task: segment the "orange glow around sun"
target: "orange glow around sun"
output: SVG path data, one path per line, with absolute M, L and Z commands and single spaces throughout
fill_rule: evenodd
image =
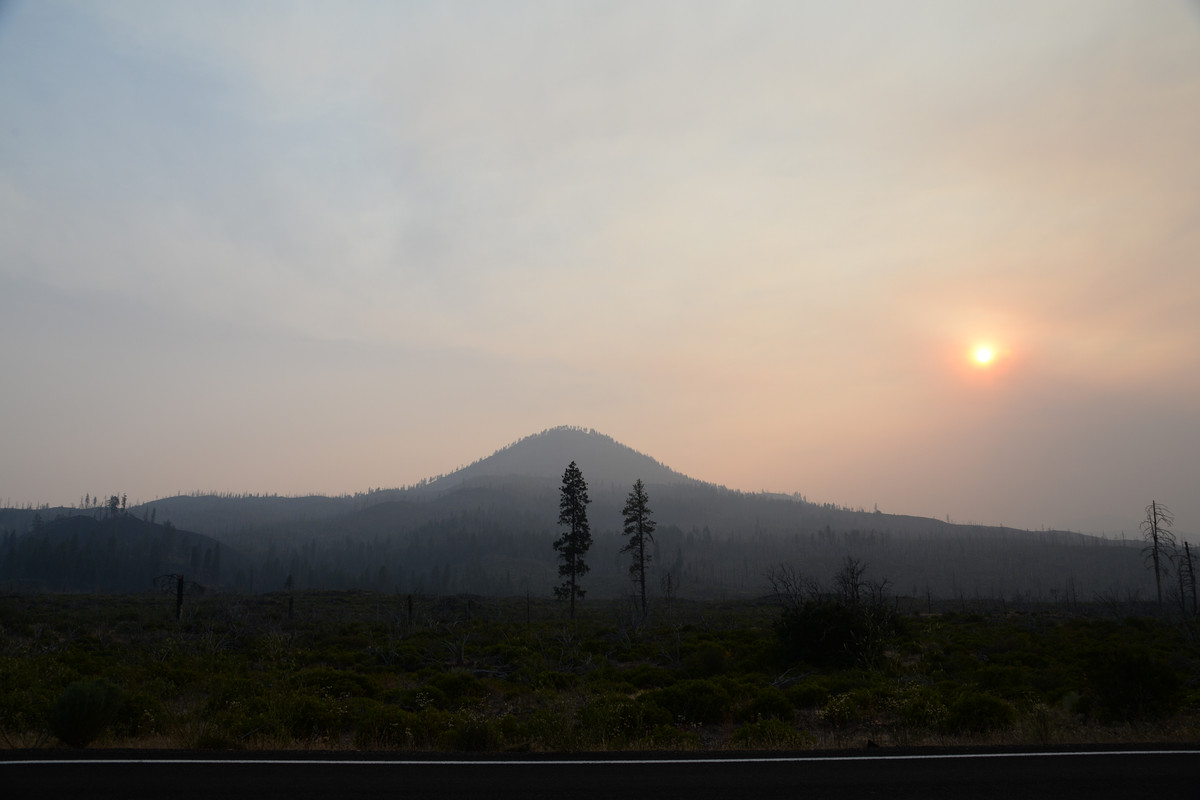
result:
M 947 349 L 946 356 L 952 359 L 951 369 L 957 378 L 969 385 L 981 388 L 987 387 L 996 388 L 1008 383 L 1013 377 L 1019 356 L 1006 342 L 996 338 L 981 336 L 977 338 L 960 339 L 953 345 L 953 350 Z

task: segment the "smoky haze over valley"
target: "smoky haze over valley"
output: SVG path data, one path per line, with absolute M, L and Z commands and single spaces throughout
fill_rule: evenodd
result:
M 687 477 L 597 431 L 563 426 L 530 436 L 454 472 L 401 489 L 381 489 L 350 496 L 187 495 L 112 511 L 97 507 L 0 510 L 0 529 L 4 529 L 0 587 L 76 591 L 142 591 L 160 574 L 179 571 L 212 588 L 248 592 L 278 591 L 286 585 L 304 589 L 367 589 L 392 592 L 543 595 L 554 583 L 555 555 L 550 546 L 560 529 L 557 519 L 563 464 L 575 460 L 588 483 L 592 504 L 587 508 L 595 541 L 588 560 L 593 569 L 584 582 L 591 597 L 622 597 L 631 593 L 627 560 L 621 554 L 621 509 L 635 479 L 643 479 L 657 523 L 648 575 L 655 597 L 755 597 L 769 592 L 767 575 L 785 564 L 820 582 L 828 580 L 847 556 L 863 560 L 872 580 L 887 580 L 892 591 L 908 597 L 983 597 L 1010 600 L 1127 600 L 1147 597 L 1154 583 L 1144 568 L 1140 541 L 1113 541 L 1074 533 L 949 524 L 945 521 L 814 503 L 797 496 L 741 493 Z
M 767 493 L 959 523 L 1134 538 L 1149 501 L 1167 502 L 1183 532 L 1200 528 L 1200 324 L 1200 214 L 1200 5 L 1189 0 L 782 1 L 689 3 L 290 3 L 13 0 L 0 3 L 0 483 L 0 506 L 74 507 L 85 492 L 167 507 L 185 529 L 184 495 L 197 489 L 265 495 L 353 495 L 370 487 L 413 486 L 562 420 L 588 425 L 688 475 L 750 495 Z M 265 500 L 212 511 L 208 532 L 266 525 L 274 506 Z M 321 498 L 282 504 L 334 519 L 361 535 L 372 509 Z M 449 498 L 419 488 L 385 497 L 418 517 Z M 679 513 L 678 527 L 731 531 L 733 523 Z M 583 464 L 601 494 L 631 479 Z M 574 454 L 546 454 L 558 474 Z M 657 489 L 664 512 L 678 501 Z

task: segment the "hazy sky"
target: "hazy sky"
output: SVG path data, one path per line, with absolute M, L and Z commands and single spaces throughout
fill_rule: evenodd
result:
M 194 2 L 0 2 L 0 503 L 75 503 L 85 493 L 128 493 L 131 502 L 194 490 L 337 493 L 396 486 L 455 469 L 523 436 L 564 423 L 594 428 L 689 475 L 742 490 L 801 491 L 809 500 L 984 523 L 1132 533 L 1151 498 L 1173 507 L 1181 533 L 1200 530 L 1200 6 L 1171 0 L 946 2 Z M 974 366 L 969 355 L 982 342 L 996 348 L 990 367 Z

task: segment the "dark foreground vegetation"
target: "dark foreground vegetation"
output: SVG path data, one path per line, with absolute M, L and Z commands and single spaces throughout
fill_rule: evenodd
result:
M 865 598 L 784 596 L 736 603 L 659 600 L 643 621 L 630 601 L 586 602 L 571 623 L 560 604 L 540 599 L 414 596 L 363 592 L 189 596 L 177 621 L 173 596 L 12 595 L 0 597 L 0 745 L 10 748 L 57 746 L 230 749 L 329 749 L 497 751 L 775 749 L 975 743 L 1032 744 L 1200 740 L 1200 647 L 1194 623 L 1125 616 L 1115 607 L 934 604 Z

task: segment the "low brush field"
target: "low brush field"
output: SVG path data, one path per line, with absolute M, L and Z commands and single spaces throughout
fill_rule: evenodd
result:
M 741 602 L 658 601 L 644 618 L 628 601 L 586 601 L 572 622 L 561 605 L 545 599 L 405 596 L 360 592 L 188 597 L 177 620 L 174 595 L 100 596 L 32 594 L 0 596 L 0 748 L 46 747 L 559 752 L 634 750 L 800 750 L 865 746 L 1067 744 L 1200 741 L 1200 636 L 1195 622 L 1123 615 L 1118 609 L 1082 606 L 946 608 L 911 601 L 868 610 L 815 601 L 787 606 L 774 598 Z

